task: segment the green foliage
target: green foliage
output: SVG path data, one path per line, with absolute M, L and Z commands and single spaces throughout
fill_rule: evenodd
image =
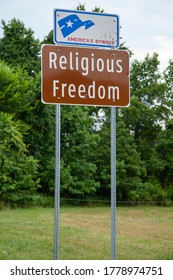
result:
M 13 19 L 7 24 L 2 20 L 4 36 L 0 41 L 0 153 L 0 188 L 1 202 L 27 205 L 28 199 L 33 198 L 33 203 L 40 205 L 46 204 L 44 196 L 53 196 L 54 192 L 55 154 L 55 106 L 41 104 L 40 51 L 40 42 L 34 38 L 34 34 L 31 29 L 27 29 L 21 21 Z M 159 70 L 159 61 L 158 56 L 155 52 L 152 56 L 147 55 L 143 61 L 134 60 L 131 66 L 131 103 L 129 108 L 117 109 L 117 158 L 116 162 L 117 170 L 117 199 L 129 201 L 152 201 L 167 204 L 173 200 L 173 160 L 172 156 L 173 144 L 173 125 L 172 121 L 173 103 L 173 60 L 170 60 L 167 69 L 161 74 Z M 61 106 L 61 196 L 67 199 L 79 200 L 92 198 L 97 196 L 109 200 L 110 196 L 110 109 L 106 108 L 78 106 Z M 53 44 L 53 31 L 50 32 L 41 43 L 48 44 Z M 85 4 L 79 4 L 77 10 L 85 10 Z M 104 12 L 99 7 L 95 7 L 94 12 Z M 124 43 L 120 44 L 120 49 L 127 49 Z
M 49 33 L 44 39 L 41 43 L 42 44 L 54 44 L 53 39 L 53 31 L 52 29 Z
M 31 155 L 38 161 L 38 172 L 42 189 L 39 190 L 45 194 L 53 194 L 54 190 L 54 177 L 55 169 L 54 165 L 55 161 L 54 157 L 55 157 L 55 105 L 46 105 L 42 103 L 40 98 L 41 94 L 41 81 L 40 72 L 34 77 L 33 94 L 34 98 L 32 104 L 32 110 L 25 113 L 25 115 L 22 115 L 22 119 L 30 126 L 30 132 L 25 138 L 25 142 L 28 146 L 28 150 Z
M 126 201 L 129 200 L 129 192 L 137 187 L 146 173 L 145 167 L 143 162 L 141 161 L 139 152 L 137 150 L 133 135 L 131 135 L 122 120 L 117 121 L 117 163 L 118 167 L 117 174 L 117 194 L 118 200 L 122 201 Z
M 61 129 L 61 156 L 62 158 L 61 165 L 63 168 L 61 178 L 61 194 L 66 197 L 70 196 L 68 195 L 81 197 L 86 194 L 86 195 L 90 195 L 96 192 L 99 185 L 94 179 L 94 175 L 96 171 L 96 165 L 92 161 L 92 154 L 94 150 L 97 146 L 99 138 L 91 129 L 93 123 L 93 119 L 89 115 L 89 108 L 85 107 L 75 106 L 61 106 L 62 110 Z
M 173 152 L 172 154 L 173 148 L 173 118 L 166 123 L 166 127 L 159 133 L 155 147 L 155 149 L 153 153 L 151 163 L 151 167 L 153 172 L 153 176 L 154 176 L 160 181 L 161 185 L 165 188 L 169 187 L 171 184 L 173 187 Z
M 31 29 L 27 29 L 21 21 L 14 18 L 7 25 L 3 19 L 2 22 L 2 26 L 4 34 L 4 36 L 0 41 L 0 59 L 6 61 L 9 65 L 13 65 L 14 66 L 19 65 L 24 69 L 31 75 L 33 76 L 36 74 L 40 67 L 39 55 L 40 49 L 40 45 L 39 40 L 35 40 L 33 33 L 34 33 Z
M 19 67 L 14 68 L 10 67 L 5 63 L 2 61 L 0 61 L 0 82 L 1 80 L 0 87 L 0 111 L 6 112 L 18 115 L 18 117 L 21 113 L 25 113 L 32 109 L 32 103 L 34 98 L 33 87 L 34 79 L 28 75 L 28 74 Z
M 140 183 L 135 190 L 131 190 L 129 193 L 129 197 L 132 202 L 148 203 L 153 204 L 164 205 L 168 206 L 171 205 L 171 195 L 167 192 L 165 192 L 163 188 L 156 182 L 150 183 L 152 182 L 147 182 L 149 183 Z
M 128 128 L 126 128 L 124 123 L 117 110 L 117 114 L 116 129 L 117 133 L 116 138 L 116 169 L 117 177 L 116 175 L 117 185 L 117 200 L 128 200 L 129 196 L 128 194 L 130 190 L 135 188 L 139 183 L 146 172 L 145 167 L 140 158 L 140 154 L 137 150 L 133 135 L 130 135 Z M 110 197 L 111 180 L 110 161 L 111 163 L 110 136 L 110 110 L 106 110 L 105 121 L 101 124 L 100 129 L 97 133 L 101 138 L 100 143 L 99 141 L 98 149 L 94 152 L 95 160 L 97 166 L 97 170 L 96 177 L 100 184 L 101 185 L 98 191 L 100 195 Z
M 161 126 L 169 115 L 170 111 L 167 105 L 167 101 L 164 93 L 166 89 L 166 84 L 163 80 L 160 73 L 158 68 L 159 64 L 158 55 L 154 54 L 150 57 L 148 54 L 145 58 L 144 61 L 140 62 L 136 60 L 132 63 L 131 72 L 131 103 L 129 108 L 122 110 L 123 119 L 126 125 L 134 136 L 137 148 L 141 155 L 141 159 L 146 163 L 147 174 L 150 175 L 150 161 L 153 152 L 156 139 L 158 134 L 161 130 Z
M 32 156 L 28 156 L 26 146 L 24 143 L 22 133 L 26 133 L 27 127 L 22 122 L 13 122 L 13 116 L 5 113 L 0 112 L 0 167 L 1 165 L 0 174 L 0 200 L 2 200 L 13 205 L 14 204 L 18 205 L 23 204 L 28 200 L 32 200 L 32 196 L 35 192 L 39 186 L 39 182 L 36 178 L 37 174 L 37 163 Z
M 163 75 L 164 73 L 164 78 L 167 85 L 167 92 L 166 90 L 167 95 L 165 96 L 170 100 L 168 101 L 173 101 L 169 99 L 172 98 L 173 90 L 173 59 L 170 59 L 169 62 L 168 66 L 164 72 Z
M 77 6 L 77 10 L 85 11 L 85 4 L 80 4 Z

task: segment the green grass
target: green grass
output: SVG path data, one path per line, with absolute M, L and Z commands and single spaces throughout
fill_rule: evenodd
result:
M 138 260 L 145 259 L 173 260 L 173 208 L 169 207 L 117 207 L 117 259 L 134 259 Z M 0 260 L 24 260 L 29 259 L 34 260 L 53 259 L 54 235 L 54 210 L 50 208 L 34 208 L 30 209 L 8 209 L 0 211 Z M 62 207 L 60 218 L 60 241 L 59 258 L 69 260 L 73 259 L 88 260 L 110 259 L 110 207 Z

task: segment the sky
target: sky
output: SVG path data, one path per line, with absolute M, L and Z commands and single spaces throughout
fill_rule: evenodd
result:
M 39 38 L 41 41 L 53 28 L 53 10 L 56 8 L 75 10 L 79 3 L 81 4 L 85 4 L 86 11 L 92 11 L 95 7 L 99 7 L 104 10 L 105 13 L 112 14 L 118 14 L 121 28 L 120 31 L 120 35 L 125 43 L 126 46 L 132 50 L 134 54 L 131 60 L 135 59 L 142 60 L 148 54 L 152 55 L 154 51 L 159 54 L 159 59 L 161 63 L 160 69 L 163 70 L 168 66 L 169 59 L 173 59 L 173 0 L 107 0 L 55 0 L 0 0 L 0 21 L 3 20 L 7 23 L 14 18 L 21 20 L 25 24 L 26 28 L 31 28 L 34 32 L 35 38 Z M 2 24 L 0 23 L 0 39 L 3 35 Z

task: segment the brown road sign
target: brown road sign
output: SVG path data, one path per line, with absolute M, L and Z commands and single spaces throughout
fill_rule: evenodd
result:
M 130 98 L 129 81 L 129 52 L 122 50 L 114 50 L 102 49 L 86 48 L 52 45 L 42 45 L 42 102 L 52 104 L 62 104 L 79 105 L 108 106 L 125 107 L 129 105 Z

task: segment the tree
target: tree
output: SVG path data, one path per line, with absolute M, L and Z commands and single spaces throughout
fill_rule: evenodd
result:
M 129 200 L 129 193 L 131 190 L 135 190 L 142 181 L 142 180 L 146 174 L 146 172 L 144 164 L 141 160 L 140 153 L 138 152 L 136 144 L 134 140 L 134 136 L 133 135 L 129 133 L 129 129 L 125 127 L 125 125 L 121 118 L 120 118 L 117 123 L 117 178 L 117 191 L 118 199 L 124 201 Z
M 40 97 L 41 90 L 40 55 L 40 42 L 34 38 L 34 33 L 31 29 L 27 29 L 20 20 L 13 19 L 7 24 L 2 20 L 4 35 L 2 39 L 0 39 L 0 58 L 4 60 L 4 64 L 1 60 L 0 75 L 1 82 L 0 87 L 0 108 L 2 111 L 14 114 L 14 120 L 22 119 L 29 127 L 29 133 L 23 136 L 24 141 L 28 148 L 28 152 L 36 159 L 38 160 L 38 166 L 39 176 L 41 180 L 42 190 L 40 189 L 43 193 L 52 193 L 54 187 L 53 183 L 54 175 L 54 138 L 55 120 L 54 122 L 55 113 L 54 106 L 48 105 L 46 106 L 41 103 Z
M 4 62 L 0 61 L 0 81 L 1 79 L 0 88 L 0 111 L 15 114 L 16 118 L 20 118 L 21 115 L 24 114 L 33 109 L 32 104 L 34 99 L 33 86 L 34 82 L 33 78 L 29 76 L 27 72 L 22 70 L 19 66 L 14 68 L 15 67 L 10 67 Z
M 61 129 L 61 165 L 63 168 L 61 172 L 61 192 L 62 196 L 67 197 L 82 198 L 93 195 L 99 186 L 99 183 L 95 181 L 94 176 L 96 172 L 96 167 L 94 163 L 92 163 L 92 154 L 96 147 L 98 143 L 99 139 L 97 135 L 92 131 L 93 119 L 89 115 L 89 111 L 88 107 L 78 106 L 61 106 L 62 110 Z
M 32 156 L 29 156 L 27 150 L 26 146 L 23 141 L 23 134 L 27 132 L 28 128 L 26 125 L 21 122 L 13 120 L 13 116 L 9 114 L 1 112 L 0 115 L 0 173 L 0 200 L 13 205 L 27 205 L 27 200 L 31 201 L 33 196 L 36 192 L 39 186 L 39 181 L 37 178 L 37 163 Z
M 153 169 L 153 174 L 157 180 L 159 180 L 160 183 L 163 188 L 166 188 L 171 186 L 173 190 L 173 153 L 172 155 L 173 147 L 173 119 L 170 119 L 166 124 L 165 128 L 159 133 L 157 139 L 153 155 L 152 154 L 151 167 L 152 171 Z
M 8 198 L 13 202 L 20 198 L 16 196 L 19 189 L 20 196 L 24 195 L 23 187 L 26 186 L 28 197 L 37 190 L 45 194 L 54 194 L 55 136 L 55 106 L 42 104 L 40 99 L 41 87 L 40 59 L 39 55 L 40 47 L 39 41 L 34 38 L 32 30 L 25 27 L 19 20 L 14 19 L 7 24 L 3 21 L 4 36 L 0 41 L 0 84 L 1 136 L 0 163 L 4 172 L 0 173 L 1 192 L 4 200 Z M 162 76 L 159 70 L 159 62 L 157 53 L 151 56 L 147 55 L 143 61 L 133 61 L 131 68 L 131 103 L 129 108 L 117 109 L 117 199 L 121 200 L 153 198 L 153 194 L 157 189 L 159 196 L 154 198 L 164 197 L 165 192 L 169 191 L 169 198 L 172 186 L 172 160 L 170 155 L 172 147 L 172 119 L 173 105 L 172 101 L 173 69 L 173 61 L 170 60 L 169 64 Z M 110 194 L 110 108 L 75 106 L 61 106 L 61 195 L 68 198 L 84 198 L 99 195 L 109 198 Z M 42 43 L 53 44 L 53 31 L 51 31 Z M 77 10 L 85 10 L 85 5 L 79 4 Z M 95 7 L 94 12 L 103 12 L 101 8 Z M 125 44 L 121 42 L 120 49 L 126 49 Z M 42 187 L 38 189 L 38 178 Z M 31 187 L 24 180 L 25 176 Z M 9 197 L 13 193 L 13 198 Z
M 166 105 L 168 109 L 169 114 L 167 115 L 167 119 L 172 118 L 173 116 L 173 101 L 172 103 L 173 99 L 173 59 L 170 59 L 169 62 L 168 66 L 164 72 L 163 75 L 164 75 L 164 79 L 166 83 L 167 87 L 165 93 Z
M 140 151 L 142 160 L 149 162 L 150 158 L 151 158 L 156 137 L 161 129 L 161 125 L 165 120 L 169 113 L 169 111 L 166 105 L 165 95 L 166 85 L 162 80 L 158 68 L 159 64 L 158 55 L 154 54 L 150 58 L 148 54 L 145 58 L 144 61 L 140 62 L 136 60 L 132 63 L 131 70 L 131 103 L 129 108 L 122 110 L 123 119 L 126 125 L 130 130 L 133 135 L 139 151 Z
M 39 188 L 39 191 L 45 194 L 52 194 L 54 187 L 54 174 L 55 134 L 55 113 L 54 106 L 42 104 L 40 99 L 41 85 L 40 72 L 34 77 L 29 76 L 29 74 L 18 66 L 14 67 L 10 67 L 4 62 L 0 62 L 0 80 L 2 81 L 0 85 L 0 111 L 13 114 L 13 120 L 20 120 L 28 126 L 28 133 L 23 135 L 23 140 L 27 148 L 29 154 L 33 156 L 33 158 L 37 160 L 38 166 L 38 171 L 37 175 L 40 179 L 41 188 Z
M 26 70 L 30 75 L 34 76 L 40 68 L 40 61 L 39 57 L 40 49 L 40 43 L 38 39 L 35 39 L 33 35 L 34 33 L 31 29 L 27 29 L 21 21 L 14 18 L 7 25 L 3 19 L 2 22 L 2 27 L 4 32 L 4 36 L 0 41 L 0 59 L 3 60 L 8 63 L 8 64 L 13 66 L 20 65 L 22 69 Z
M 140 183 L 145 175 L 145 168 L 143 163 L 140 158 L 140 154 L 137 150 L 133 135 L 130 134 L 128 128 L 126 128 L 121 116 L 119 114 L 117 109 L 116 132 L 116 167 L 117 195 L 117 199 L 123 201 L 129 200 L 129 192 L 135 189 Z M 97 149 L 94 154 L 96 158 L 97 172 L 97 181 L 100 177 L 100 184 L 99 193 L 103 196 L 110 197 L 111 181 L 111 174 L 110 165 L 111 161 L 110 148 L 111 144 L 110 139 L 110 109 L 105 117 L 105 121 L 101 128 L 98 132 L 101 139 Z
M 55 162 L 55 105 L 46 105 L 42 103 L 40 98 L 41 94 L 41 74 L 40 72 L 34 77 L 34 81 L 32 89 L 34 98 L 32 104 L 32 110 L 29 111 L 22 115 L 22 118 L 25 122 L 30 127 L 29 134 L 25 138 L 25 143 L 27 144 L 29 153 L 38 161 L 38 172 L 40 180 L 41 187 L 39 190 L 40 192 L 48 195 L 53 194 L 54 190 L 54 184 Z

